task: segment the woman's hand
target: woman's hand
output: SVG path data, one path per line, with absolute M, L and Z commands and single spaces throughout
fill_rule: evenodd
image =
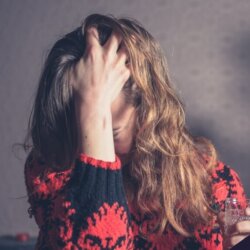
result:
M 224 214 L 225 213 L 221 212 L 218 217 L 219 223 L 223 232 L 223 249 L 230 249 L 237 244 L 243 240 L 250 235 L 250 220 L 246 220 L 238 222 L 229 228 L 225 234 L 225 223 Z M 245 212 L 246 216 L 248 216 L 250 219 L 250 208 L 247 208 Z
M 78 138 L 78 150 L 92 157 L 106 161 L 115 161 L 115 153 L 112 127 L 111 104 L 118 95 L 126 82 L 130 76 L 130 71 L 126 64 L 127 56 L 126 50 L 121 44 L 121 37 L 114 32 L 103 46 L 100 45 L 98 35 L 96 28 L 91 28 L 87 30 L 86 41 L 86 48 L 84 56 L 77 64 L 71 73 L 71 82 L 74 93 L 77 126 Z
M 86 105 L 89 107 L 101 107 L 102 110 L 106 110 L 110 109 L 111 104 L 121 90 L 123 86 L 130 76 L 130 69 L 126 66 L 127 54 L 123 46 L 121 46 L 121 38 L 117 33 L 113 32 L 107 41 L 102 47 L 100 44 L 97 29 L 93 27 L 87 30 L 86 41 L 86 47 L 84 56 L 77 64 L 73 72 L 74 79 L 72 84 L 75 92 L 77 100 L 80 105 Z M 120 49 L 118 49 L 120 45 Z

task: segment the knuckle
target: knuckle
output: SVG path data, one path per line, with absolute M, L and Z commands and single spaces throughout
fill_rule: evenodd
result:
M 96 60 L 98 58 L 99 54 L 99 52 L 95 45 L 91 44 L 90 44 L 87 49 L 86 52 L 86 57 L 87 59 Z
M 110 57 L 109 53 L 103 53 L 102 56 L 103 61 L 106 62 L 106 63 L 111 61 L 111 55 Z
M 87 54 L 91 54 L 90 55 L 95 53 L 96 52 L 96 48 L 93 44 L 89 44 L 88 48 L 87 49 Z

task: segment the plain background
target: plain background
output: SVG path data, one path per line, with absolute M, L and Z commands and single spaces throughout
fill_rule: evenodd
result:
M 23 167 L 26 155 L 19 149 L 12 150 L 12 144 L 23 141 L 27 130 L 27 124 L 42 65 L 49 50 L 55 41 L 78 26 L 87 15 L 95 12 L 123 17 L 131 17 L 140 21 L 162 45 L 168 60 L 171 76 L 178 92 L 186 108 L 188 126 L 195 135 L 203 135 L 209 137 L 218 149 L 221 159 L 237 171 L 244 185 L 246 192 L 250 197 L 250 173 L 249 168 L 250 156 L 249 152 L 250 146 L 250 84 L 250 0 L 244 0 L 107 0 L 75 1 L 63 0 L 58 1 L 40 0 L 36 1 L 32 0 L 0 0 L 0 110 L 1 114 L 0 133 L 0 157 L 1 161 L 0 174 L 0 234 L 14 234 L 18 232 L 25 231 L 33 235 L 37 235 L 37 227 L 33 219 L 29 219 L 27 211 L 28 207 L 24 182 Z

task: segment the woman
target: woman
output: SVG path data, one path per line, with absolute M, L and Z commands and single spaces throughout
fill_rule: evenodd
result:
M 88 16 L 83 25 L 56 42 L 48 56 L 40 80 L 30 124 L 31 149 L 25 165 L 25 178 L 30 206 L 30 216 L 34 215 L 40 230 L 36 248 L 41 249 L 203 249 L 222 249 L 224 243 L 228 247 L 234 245 L 250 234 L 249 222 L 238 223 L 235 231 L 223 238 L 223 222 L 218 219 L 219 212 L 223 212 L 225 198 L 231 196 L 245 201 L 244 191 L 236 172 L 217 160 L 216 152 L 212 144 L 204 138 L 195 138 L 189 134 L 186 128 L 183 107 L 171 85 L 165 60 L 158 44 L 150 34 L 134 20 L 116 18 L 96 14 Z

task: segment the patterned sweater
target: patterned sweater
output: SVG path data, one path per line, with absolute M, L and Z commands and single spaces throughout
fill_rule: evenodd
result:
M 153 225 L 153 221 L 149 218 L 140 214 L 127 202 L 123 185 L 120 159 L 117 156 L 115 162 L 107 162 L 94 159 L 81 153 L 71 168 L 60 172 L 54 170 L 40 160 L 36 159 L 30 155 L 27 160 L 25 166 L 25 179 L 30 207 L 28 210 L 30 217 L 34 216 L 39 229 L 39 234 L 35 249 L 50 250 L 58 249 L 69 250 L 87 249 L 100 250 L 134 249 L 137 250 L 179 250 L 183 249 L 198 250 L 204 249 L 213 250 L 222 250 L 222 234 L 220 229 L 217 225 L 215 218 L 214 225 L 196 229 L 193 237 L 185 238 L 169 227 L 164 232 L 162 237 L 156 240 L 153 233 L 147 240 L 139 234 L 139 227 L 143 231 Z M 226 197 L 233 196 L 239 199 L 245 199 L 244 191 L 240 180 L 235 171 L 219 161 L 212 174 L 213 192 L 213 196 L 216 206 L 223 210 Z

